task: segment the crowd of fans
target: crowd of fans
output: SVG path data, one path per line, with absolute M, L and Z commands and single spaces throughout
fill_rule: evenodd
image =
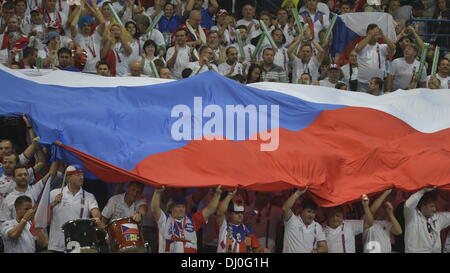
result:
M 419 22 L 409 20 L 427 18 L 442 20 L 450 19 L 449 1 L 443 0 L 376 1 L 356 0 L 331 0 L 327 1 L 311 0 L 208 0 L 130 0 L 111 2 L 97 0 L 17 0 L 13 1 L 3 1 L 0 22 L 0 63 L 15 69 L 32 68 L 57 69 L 111 76 L 157 77 L 171 79 L 181 79 L 212 70 L 242 83 L 265 81 L 320 85 L 345 90 L 359 91 L 379 95 L 401 89 L 427 87 L 432 89 L 449 88 L 449 59 L 450 23 L 445 21 Z M 329 54 L 334 38 L 324 39 L 326 30 L 330 27 L 333 14 L 359 13 L 362 12 L 385 12 L 391 14 L 395 21 L 396 41 L 390 41 L 377 24 L 368 24 L 366 36 L 355 45 L 354 50 L 347 53 Z M 425 63 L 426 71 L 418 78 L 419 59 L 424 43 L 422 36 L 426 28 L 430 45 Z M 440 46 L 440 56 L 437 74 L 430 76 L 435 46 Z M 295 22 L 293 7 L 298 11 L 302 32 Z M 269 40 L 260 24 L 260 19 L 264 22 L 273 41 Z
M 450 3 L 444 0 L 430 1 L 384 1 L 252 0 L 152 0 L 105 2 L 79 0 L 17 0 L 2 2 L 0 25 L 0 62 L 13 69 L 56 69 L 95 74 L 105 77 L 158 77 L 168 79 L 181 79 L 211 70 L 242 83 L 269 81 L 307 85 L 311 84 L 380 95 L 400 89 L 427 87 L 433 89 L 450 89 L 449 36 L 431 36 L 425 72 L 418 78 L 419 57 L 424 47 L 424 23 L 416 22 L 406 26 L 408 20 L 418 18 L 450 19 Z M 114 219 L 129 217 L 142 225 L 143 236 L 153 252 L 369 252 L 376 248 L 381 252 L 450 252 L 450 238 L 447 234 L 450 223 L 450 212 L 436 212 L 450 210 L 449 194 L 433 188 L 425 188 L 413 194 L 390 189 L 355 203 L 333 208 L 319 208 L 309 196 L 307 189 L 272 192 L 256 192 L 239 189 L 225 191 L 220 187 L 213 189 L 156 189 L 134 182 L 113 188 L 104 182 L 86 180 L 79 167 L 57 162 L 49 165 L 47 150 L 39 146 L 29 121 L 24 117 L 24 123 L 18 122 L 7 128 L 3 124 L 0 145 L 0 215 L 2 247 L 5 252 L 33 252 L 45 250 L 62 252 L 66 250 L 62 225 L 70 220 L 92 218 L 101 231 Z M 397 41 L 390 41 L 376 24 L 368 24 L 366 34 L 347 55 L 330 55 L 331 39 L 323 39 L 333 14 L 345 14 L 354 12 L 386 12 L 394 16 Z M 41 230 L 33 234 L 29 231 L 36 208 L 32 207 L 50 175 L 54 181 L 50 197 L 52 216 L 49 230 Z M 428 30 L 433 34 L 449 34 L 449 23 L 433 21 Z M 440 46 L 440 56 L 436 74 L 430 76 L 435 47 Z M 300 20 L 305 23 L 302 33 L 296 24 L 292 8 L 298 8 Z M 276 46 L 266 37 L 259 20 L 264 22 Z M 20 129 L 26 124 L 28 147 Z M 9 130 L 16 130 L 16 134 L 4 135 Z M 62 176 L 66 176 L 66 186 L 62 185 Z M 431 10 L 423 4 L 435 4 Z M 152 30 L 152 21 L 160 19 Z M 80 215 L 72 212 L 81 208 Z
M 312 199 L 307 188 L 270 192 L 258 192 L 235 188 L 222 189 L 221 185 L 216 188 L 155 188 L 135 181 L 117 184 L 85 179 L 82 167 L 74 165 L 69 166 L 59 161 L 49 164 L 49 152 L 40 145 L 29 120 L 24 115 L 22 120 L 8 121 L 2 120 L 1 129 L 9 133 L 9 139 L 0 140 L 0 250 L 8 253 L 39 252 L 73 252 L 73 240 L 83 246 L 79 252 L 113 252 L 130 249 L 114 245 L 124 235 L 127 241 L 140 238 L 148 242 L 149 247 L 132 248 L 141 252 L 167 253 L 220 252 L 245 253 L 249 252 L 262 253 L 278 252 L 289 253 L 353 253 L 426 252 L 431 253 L 450 252 L 450 193 L 432 187 L 424 188 L 414 193 L 393 189 L 368 196 L 363 194 L 361 201 L 330 208 L 320 208 Z M 48 228 L 34 229 L 32 221 L 48 217 L 36 214 L 39 197 L 47 183 L 50 183 L 50 198 L 48 202 L 50 209 Z M 124 218 L 127 223 L 119 234 L 111 232 Z M 92 223 L 91 230 L 79 223 L 80 219 Z M 20 143 L 26 143 L 25 136 L 30 144 L 21 148 Z M 89 232 L 96 233 L 95 239 L 91 236 Z M 72 230 L 68 228 L 75 222 Z

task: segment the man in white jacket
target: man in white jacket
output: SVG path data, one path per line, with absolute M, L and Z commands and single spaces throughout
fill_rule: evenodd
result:
M 434 187 L 424 188 L 410 196 L 406 202 L 404 207 L 405 225 L 405 253 L 441 253 L 441 246 L 440 231 L 450 225 L 450 212 L 436 212 L 436 197 L 435 192 L 431 192 L 436 188 Z

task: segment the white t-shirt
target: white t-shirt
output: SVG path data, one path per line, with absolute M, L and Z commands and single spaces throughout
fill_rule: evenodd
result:
M 441 244 L 440 231 L 450 225 L 450 212 L 437 212 L 430 218 L 425 218 L 421 212 L 416 208 L 423 194 L 420 192 L 416 192 L 408 198 L 408 199 L 405 203 L 404 209 L 405 225 L 405 253 L 441 253 Z M 430 228 L 431 233 L 428 230 L 428 225 Z
M 319 71 L 320 65 L 319 61 L 316 56 L 312 56 L 308 63 L 303 63 L 301 59 L 296 56 L 294 56 L 293 64 L 292 77 L 292 78 L 295 84 L 295 80 L 300 78 L 300 76 L 304 73 L 308 73 L 312 76 L 312 80 L 315 81 L 319 78 Z
M 191 55 L 191 48 L 188 46 L 183 47 L 185 48 L 180 48 L 177 55 L 175 64 L 171 70 L 172 72 L 172 76 L 177 79 L 182 79 L 182 72 L 183 70 L 187 65 L 190 61 Z M 175 52 L 175 47 L 170 47 L 167 52 L 166 60 L 168 61 L 171 59 Z
M 160 241 L 159 252 L 170 253 L 183 253 L 196 252 L 197 248 L 197 237 L 196 232 L 205 222 L 201 211 L 197 211 L 192 217 L 186 216 L 179 221 L 174 219 L 171 215 L 167 215 L 160 209 L 160 217 L 158 220 L 158 225 L 160 237 Z
M 447 236 L 446 242 L 444 248 L 443 253 L 450 253 L 450 232 Z
M 147 58 L 145 58 L 141 57 L 141 63 L 143 58 L 144 59 L 143 74 L 145 75 L 152 76 L 153 78 L 153 73 L 151 69 L 150 62 Z M 153 62 L 154 61 L 157 59 L 161 60 L 166 66 L 166 62 L 163 57 L 158 56 L 155 58 L 153 58 Z
M 116 195 L 112 196 L 108 201 L 102 212 L 102 216 L 108 219 L 112 220 L 131 216 L 132 215 L 138 213 L 140 206 L 147 206 L 147 202 L 146 197 L 142 196 L 129 207 L 125 202 L 125 193 Z
M 306 8 L 304 11 L 300 11 L 300 21 L 305 23 L 306 25 L 304 26 L 308 26 L 308 24 L 302 14 L 306 14 L 305 11 L 308 13 L 310 18 L 313 23 L 314 31 L 314 40 L 318 42 L 320 42 L 319 35 L 320 31 L 329 27 L 330 23 L 329 21 L 329 17 L 325 14 L 321 15 L 323 16 L 323 24 L 320 20 L 320 16 L 318 16 L 318 12 L 322 12 L 318 9 L 315 14 L 312 14 L 306 11 Z
M 69 191 L 68 186 L 65 186 L 63 190 L 63 196 L 60 203 L 52 209 L 52 217 L 50 225 L 50 232 L 49 237 L 48 250 L 59 251 L 61 252 L 65 250 L 65 239 L 62 227 L 66 222 L 77 219 L 89 219 L 90 213 L 92 209 L 98 208 L 97 202 L 93 194 L 87 192 L 82 188 L 74 195 Z M 50 203 L 54 201 L 57 194 L 61 193 L 61 187 L 50 191 Z M 83 206 L 82 204 L 83 192 L 85 201 Z M 80 213 L 82 214 L 80 218 Z
M 129 57 L 132 57 L 132 52 L 128 57 L 125 53 L 125 51 L 121 42 L 117 42 L 114 47 L 113 50 L 116 56 L 116 76 L 124 76 L 125 74 L 129 72 Z M 135 41 L 129 43 L 130 47 L 132 48 L 133 52 L 136 50 L 136 46 Z
M 378 77 L 384 80 L 386 63 L 386 58 L 388 54 L 388 48 L 387 44 L 380 44 L 376 43 L 375 45 L 371 45 L 367 44 L 358 54 L 358 81 L 367 85 L 371 78 Z
M 249 36 L 248 38 L 247 36 L 247 42 L 252 39 L 260 35 L 261 34 L 261 30 L 260 28 L 256 29 L 256 24 L 259 28 L 259 24 L 258 20 L 254 19 L 250 20 L 250 21 L 243 18 L 243 19 L 238 20 L 236 24 L 237 26 L 241 25 L 245 25 L 248 28 L 249 25 L 253 22 L 253 23 L 252 27 L 248 30 Z M 244 42 L 246 42 L 245 40 Z
M 394 76 L 392 87 L 392 91 L 395 91 L 399 89 L 408 89 L 410 83 L 414 74 L 418 72 L 419 68 L 420 62 L 416 60 L 411 64 L 406 63 L 405 58 L 401 57 L 396 59 L 392 61 L 391 65 L 390 65 L 387 73 Z M 426 82 L 426 70 L 424 67 L 421 79 L 418 81 L 422 82 Z
M 226 75 L 230 72 L 232 66 L 225 62 L 221 64 L 220 64 L 218 68 L 219 73 L 225 76 Z M 242 64 L 238 62 L 235 66 L 232 74 L 230 75 L 233 76 L 234 76 L 238 74 L 243 75 L 244 73 L 243 65 Z
M 140 48 L 142 51 L 142 47 L 147 40 L 149 40 L 149 39 L 154 41 L 158 47 L 164 46 L 164 47 L 166 46 L 163 34 L 157 29 L 155 28 L 149 36 L 147 35 L 142 35 L 140 38 L 140 42 L 141 48 Z
M 324 232 L 326 236 L 328 247 L 328 253 L 355 253 L 355 236 L 363 232 L 364 220 L 344 220 L 342 224 L 335 229 L 330 228 L 332 227 L 326 226 L 324 228 Z
M 328 77 L 324 79 L 319 81 L 320 86 L 331 87 L 331 88 L 335 88 L 335 87 L 337 83 L 341 83 L 343 82 L 339 81 L 335 83 L 330 82 L 328 78 Z
M 28 185 L 26 192 L 20 192 L 15 190 L 8 194 L 1 205 L 0 210 L 0 222 L 15 219 L 16 215 L 16 211 L 14 205 L 15 202 L 18 197 L 25 195 L 31 198 L 33 204 L 38 198 L 44 186 L 43 180 L 42 180 L 32 185 Z
M 102 38 L 96 30 L 91 36 L 84 36 L 78 32 L 76 37 L 75 37 L 74 41 L 79 44 L 81 48 L 85 50 L 87 54 L 87 60 L 84 68 L 82 72 L 95 73 L 96 71 L 96 65 L 99 60 L 100 62 L 101 48 L 101 44 Z
M 450 76 L 448 76 L 445 78 L 444 78 L 440 76 L 436 73 L 435 75 L 437 79 L 439 79 L 441 84 L 441 88 L 444 89 L 450 89 Z M 429 80 L 431 76 L 428 76 L 427 78 L 427 82 Z
M 4 245 L 4 253 L 35 253 L 35 243 L 36 239 L 29 230 L 31 226 L 30 222 L 27 222 L 19 238 L 15 239 L 10 239 L 8 236 L 8 232 L 19 224 L 16 219 L 12 219 L 7 221 L 2 224 L 1 229 L 1 234 L 3 239 Z
M 364 253 L 390 253 L 392 250 L 390 235 L 390 231 L 392 227 L 392 222 L 383 220 L 382 221 L 376 220 L 370 228 L 364 230 L 363 235 L 363 242 L 364 246 L 363 251 Z M 369 243 L 373 241 L 375 243 Z M 378 251 L 379 248 L 379 252 Z
M 190 68 L 195 73 L 200 67 L 200 65 L 198 61 L 196 62 L 189 62 L 184 69 L 186 68 Z M 199 74 L 206 72 L 207 72 L 210 70 L 207 65 L 203 65 L 198 73 Z M 214 64 L 210 64 L 211 66 L 211 70 L 217 72 L 219 72 L 217 66 Z
M 342 81 L 347 84 L 347 86 L 349 85 L 349 81 L 352 80 L 357 80 L 358 72 L 358 68 L 357 66 L 353 66 L 352 69 L 352 74 L 350 79 L 350 64 L 347 64 L 343 66 L 342 65 L 341 69 L 344 75 Z
M 300 216 L 292 215 L 285 223 L 284 239 L 283 248 L 283 253 L 310 253 L 318 247 L 318 242 L 327 240 L 320 224 L 314 221 L 310 225 L 306 226 Z
M 15 181 L 10 177 L 7 176 L 3 173 L 0 177 L 0 206 L 2 205 L 3 201 L 7 196 L 10 193 L 15 190 L 16 185 Z M 35 179 L 34 172 L 33 168 L 27 168 L 28 176 L 28 180 L 29 184 L 33 182 Z
M 244 49 L 245 57 L 245 62 L 250 63 L 251 61 L 251 59 L 255 50 L 255 46 L 251 44 L 247 44 L 242 48 Z M 235 47 L 237 49 L 238 53 L 238 58 L 241 57 L 241 56 L 238 44 L 236 43 L 228 46 L 227 48 L 231 47 Z M 258 58 L 258 56 L 255 57 Z M 261 55 L 261 52 L 260 53 Z

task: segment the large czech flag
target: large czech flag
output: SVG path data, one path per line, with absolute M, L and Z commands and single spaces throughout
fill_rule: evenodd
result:
M 43 72 L 28 71 L 28 75 L 2 67 L 0 71 L 0 115 L 20 115 L 25 112 L 31 119 L 41 143 L 51 150 L 53 159 L 60 159 L 72 164 L 81 164 L 89 176 L 112 182 L 138 180 L 152 186 L 165 185 L 171 187 L 241 186 L 247 189 L 269 191 L 308 186 L 313 197 L 321 206 L 332 206 L 358 200 L 362 194 L 376 193 L 391 187 L 409 191 L 432 185 L 450 191 L 450 90 L 433 90 L 421 89 L 395 92 L 381 97 L 324 87 L 276 83 L 260 83 L 250 86 L 243 85 L 210 71 L 185 80 L 175 81 L 146 78 L 111 78 L 61 71 L 52 71 L 40 76 Z
M 370 24 L 377 24 L 383 32 L 387 38 L 394 42 L 396 41 L 395 22 L 392 16 L 388 13 L 372 12 L 358 12 L 356 13 L 348 13 L 343 15 L 339 15 L 333 28 L 333 38 L 330 50 L 331 55 L 341 54 L 343 57 L 341 60 L 341 64 L 345 63 L 348 55 L 358 42 L 365 38 L 367 26 Z

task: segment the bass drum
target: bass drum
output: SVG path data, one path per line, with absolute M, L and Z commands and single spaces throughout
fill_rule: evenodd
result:
M 146 251 L 145 245 L 143 239 L 142 233 L 138 223 L 134 221 L 131 217 L 127 217 L 114 220 L 107 227 L 109 240 L 110 244 L 110 248 L 111 252 L 132 253 L 145 253 Z
M 64 234 L 65 238 L 66 252 L 81 253 L 99 253 L 98 247 L 96 229 L 95 222 L 89 219 L 76 219 L 78 220 L 67 221 L 62 227 Z

